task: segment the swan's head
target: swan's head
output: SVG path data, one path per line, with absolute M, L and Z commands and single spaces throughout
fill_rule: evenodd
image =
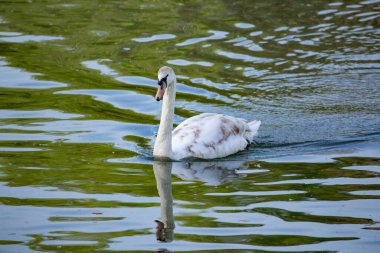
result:
M 175 81 L 176 79 L 175 74 L 172 68 L 165 66 L 163 67 L 161 67 L 158 72 L 158 89 L 155 97 L 157 101 L 158 101 L 162 100 L 164 95 L 167 88 L 173 85 L 175 85 Z

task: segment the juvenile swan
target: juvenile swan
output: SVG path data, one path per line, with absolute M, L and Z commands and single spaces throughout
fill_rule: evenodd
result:
M 173 130 L 173 121 L 176 91 L 176 77 L 172 68 L 166 66 L 159 68 L 158 75 L 158 89 L 155 97 L 157 101 L 163 100 L 160 124 L 154 148 L 153 155 L 156 157 L 163 157 L 178 160 L 193 157 L 205 159 L 211 159 L 224 157 L 233 154 L 246 148 L 252 141 L 254 136 L 256 136 L 261 123 L 260 121 L 255 121 L 247 122 L 246 120 L 221 114 L 209 113 L 204 113 L 187 119 L 180 124 Z

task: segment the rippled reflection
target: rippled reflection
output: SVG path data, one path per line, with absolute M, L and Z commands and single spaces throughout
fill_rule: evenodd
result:
M 174 224 L 173 209 L 172 184 L 171 178 L 172 164 L 171 162 L 159 161 L 153 161 L 153 168 L 156 180 L 157 187 L 159 195 L 160 195 L 161 203 L 160 220 L 156 220 L 157 225 L 157 229 L 156 234 L 157 240 L 164 242 L 169 242 L 173 241 L 174 236 L 175 222 Z

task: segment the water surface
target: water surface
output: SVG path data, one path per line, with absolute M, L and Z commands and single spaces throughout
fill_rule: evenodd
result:
M 52 1 L 0 1 L 0 227 L 0 252 L 156 252 L 295 252 L 337 251 L 342 252 L 376 252 L 380 250 L 380 58 L 380 0 L 321 1 L 102 1 Z M 217 161 L 192 161 L 168 163 L 163 166 L 170 172 L 159 178 L 152 156 L 152 148 L 158 127 L 161 104 L 154 100 L 157 69 L 163 65 L 172 66 L 178 77 L 175 125 L 188 117 L 204 112 L 213 112 L 262 121 L 259 135 L 252 146 L 240 153 Z M 175 229 L 168 231 L 167 243 L 156 240 L 156 219 L 162 219 L 161 210 L 172 215 Z

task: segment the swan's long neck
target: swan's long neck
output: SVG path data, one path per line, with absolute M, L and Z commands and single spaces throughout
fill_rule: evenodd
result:
M 165 93 L 163 100 L 162 108 L 161 117 L 159 128 L 155 144 L 153 154 L 156 157 L 161 157 L 172 158 L 172 139 L 173 121 L 175 104 L 176 88 L 176 83 L 175 78 L 172 83 L 168 84 Z

